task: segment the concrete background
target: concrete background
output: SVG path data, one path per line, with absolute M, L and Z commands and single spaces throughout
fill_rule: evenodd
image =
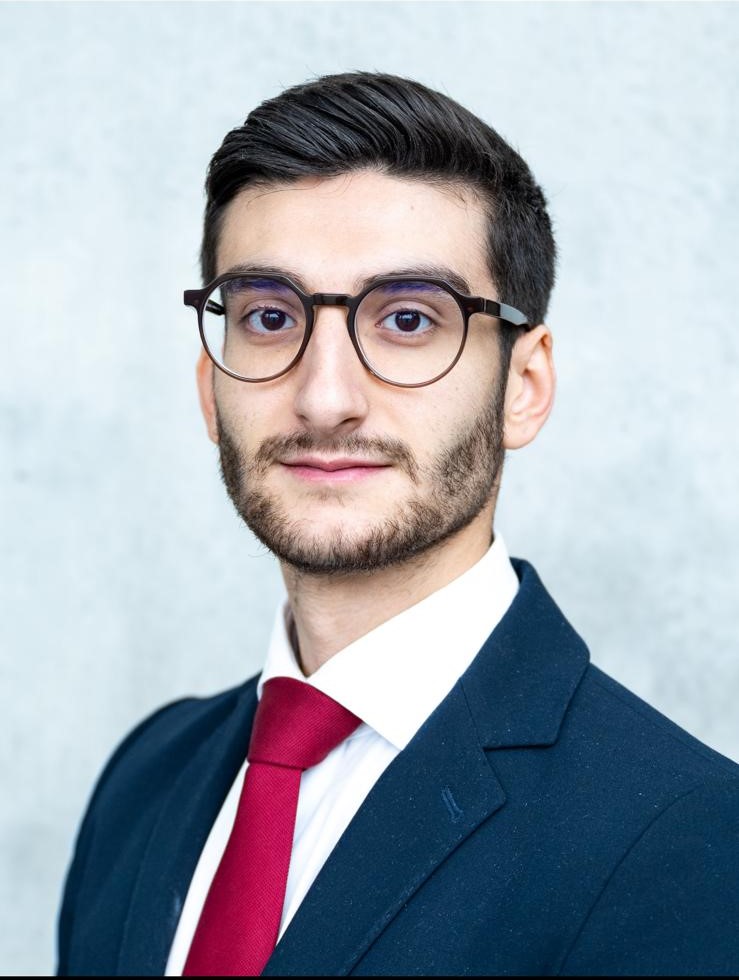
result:
M 590 643 L 594 661 L 715 748 L 739 758 L 737 630 L 739 562 L 737 175 L 739 9 L 731 3 L 196 3 L 0 5 L 2 356 L 0 363 L 2 709 L 2 969 L 8 973 L 45 974 L 53 970 L 55 910 L 76 827 L 96 774 L 118 740 L 144 713 L 183 694 L 214 692 L 258 671 L 280 586 L 277 568 L 231 513 L 198 412 L 192 370 L 198 347 L 194 318 L 181 304 L 181 289 L 196 285 L 204 169 L 224 134 L 258 102 L 316 74 L 360 68 L 407 74 L 446 92 L 481 115 L 521 150 L 548 193 L 562 255 L 551 314 L 561 384 L 554 416 L 537 444 L 509 459 L 498 523 L 513 553 L 530 558 L 573 623 Z

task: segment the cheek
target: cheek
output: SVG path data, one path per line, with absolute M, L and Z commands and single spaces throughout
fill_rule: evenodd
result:
M 459 432 L 467 426 L 470 418 L 477 412 L 477 401 L 463 380 L 448 377 L 426 388 L 406 390 L 395 403 L 387 417 L 386 433 L 400 440 L 412 451 L 418 463 L 422 466 L 433 460 L 444 447 L 454 442 Z
M 487 359 L 483 360 L 481 354 L 465 351 L 471 355 L 466 361 L 460 361 L 448 376 L 432 387 L 439 387 L 432 404 L 432 414 L 442 431 L 456 432 L 468 426 L 490 402 L 495 390 L 496 381 L 495 370 Z
M 458 365 L 480 375 L 481 380 L 495 378 L 500 367 L 500 333 L 505 327 L 493 318 L 483 315 L 474 315 L 470 317 L 466 345 Z
M 281 431 L 274 397 L 269 397 L 269 392 L 258 391 L 258 386 L 249 385 L 231 378 L 219 372 L 220 378 L 216 378 L 215 393 L 216 403 L 221 422 L 240 446 L 252 446 L 259 443 L 267 436 Z

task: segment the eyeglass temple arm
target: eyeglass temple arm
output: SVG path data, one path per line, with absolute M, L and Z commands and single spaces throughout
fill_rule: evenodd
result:
M 522 327 L 530 330 L 532 325 L 528 321 L 525 315 L 513 307 L 506 304 L 484 299 L 480 299 L 475 304 L 475 309 L 469 311 L 483 313 L 497 318 L 514 327 Z
M 193 307 L 199 309 L 204 290 L 185 290 L 183 296 L 184 305 Z M 222 316 L 225 312 L 225 308 L 211 299 L 206 304 L 203 311 Z

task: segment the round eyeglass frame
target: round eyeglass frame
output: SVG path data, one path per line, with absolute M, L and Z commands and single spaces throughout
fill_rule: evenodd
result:
M 307 295 L 287 277 L 279 274 L 229 272 L 217 277 L 201 289 L 187 289 L 183 295 L 184 305 L 194 308 L 197 313 L 200 336 L 204 349 L 215 366 L 234 379 L 251 383 L 261 383 L 276 380 L 290 371 L 301 359 L 309 342 L 314 327 L 314 309 L 319 306 L 345 307 L 347 311 L 347 329 L 357 356 L 367 371 L 379 380 L 397 387 L 410 388 L 424 387 L 434 383 L 449 373 L 459 361 L 466 344 L 470 315 L 481 314 L 492 317 L 511 328 L 531 329 L 531 325 L 524 314 L 510 305 L 481 297 L 468 296 L 460 292 L 445 280 L 421 275 L 389 276 L 378 277 L 357 295 L 324 292 Z M 443 288 L 454 298 L 463 316 L 463 335 L 457 355 L 446 369 L 428 381 L 407 383 L 394 381 L 381 374 L 369 363 L 357 337 L 355 319 L 358 308 L 367 295 L 380 286 L 396 282 L 426 283 Z M 250 378 L 233 372 L 218 360 L 208 345 L 203 322 L 205 311 L 224 315 L 225 309 L 210 298 L 215 289 L 230 280 L 256 280 L 263 281 L 267 278 L 294 291 L 302 303 L 306 317 L 304 335 L 299 349 L 288 365 L 283 370 L 264 378 Z

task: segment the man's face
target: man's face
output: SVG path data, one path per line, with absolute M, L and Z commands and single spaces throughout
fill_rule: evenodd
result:
M 198 374 L 211 437 L 219 443 L 223 476 L 234 505 L 251 529 L 282 561 L 309 572 L 356 572 L 385 567 L 424 552 L 476 520 L 489 534 L 496 480 L 502 460 L 502 382 L 498 375 L 497 322 L 485 316 L 472 317 L 463 356 L 447 376 L 427 387 L 401 389 L 373 377 L 359 361 L 348 334 L 345 308 L 318 307 L 311 339 L 301 361 L 288 374 L 268 383 L 247 383 L 230 378 L 202 358 Z M 219 275 L 239 265 L 269 267 L 304 285 L 306 292 L 357 293 L 368 277 L 428 268 L 449 269 L 468 282 L 472 294 L 497 298 L 485 264 L 485 215 L 473 197 L 418 181 L 361 172 L 330 179 L 309 178 L 276 188 L 243 190 L 227 207 L 219 241 L 216 270 Z

